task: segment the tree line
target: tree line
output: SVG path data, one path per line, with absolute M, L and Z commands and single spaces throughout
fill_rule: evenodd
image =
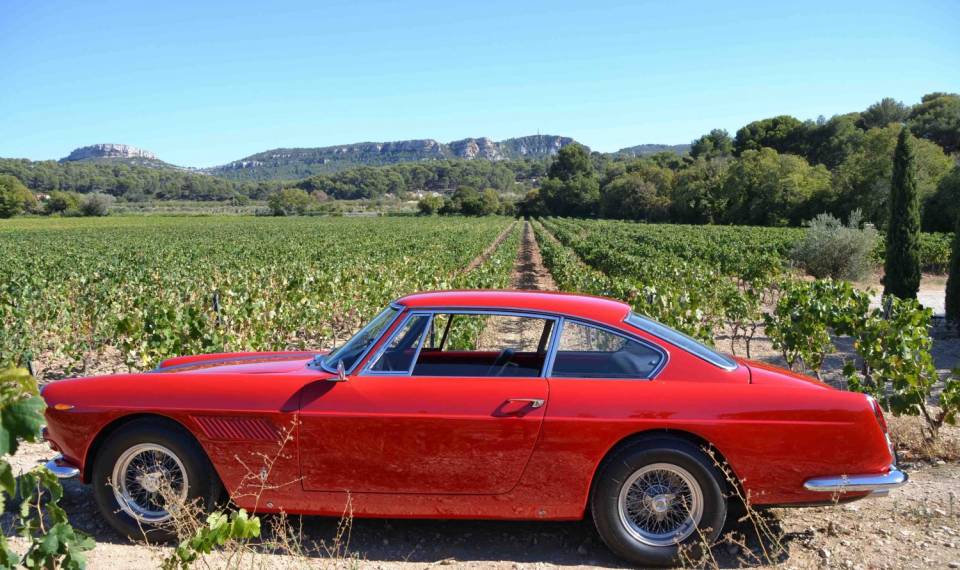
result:
M 894 173 L 894 150 L 902 130 L 912 137 L 918 197 L 923 208 L 922 225 L 928 231 L 951 231 L 960 211 L 960 169 L 956 163 L 960 151 L 960 95 L 935 93 L 925 96 L 921 103 L 911 108 L 887 98 L 861 112 L 804 122 L 786 115 L 756 121 L 742 127 L 734 136 L 718 128 L 693 141 L 689 156 L 663 153 L 640 159 L 623 159 L 590 153 L 580 145 L 564 146 L 549 168 L 546 179 L 517 205 L 523 214 L 617 218 L 658 222 L 742 224 L 757 225 L 798 225 L 824 211 L 844 218 L 856 209 L 861 211 L 865 220 L 883 228 L 889 217 L 891 181 Z
M 377 199 L 388 195 L 403 199 L 425 198 L 420 210 L 426 213 L 466 214 L 511 213 L 621 218 L 647 221 L 773 225 L 797 225 L 825 211 L 842 218 L 859 208 L 865 220 L 882 227 L 886 222 L 894 149 L 900 129 L 906 128 L 916 139 L 917 182 L 924 230 L 949 232 L 960 210 L 960 172 L 955 163 L 960 150 L 960 94 L 931 93 L 911 107 L 887 97 L 862 111 L 807 122 L 785 115 L 754 121 L 732 135 L 718 128 L 693 141 L 688 155 L 665 152 L 642 158 L 588 152 L 585 148 L 569 144 L 554 160 L 430 160 L 375 167 L 365 166 L 293 181 L 238 182 L 191 171 L 107 162 L 65 162 L 0 159 L 0 174 L 12 175 L 34 193 L 69 192 L 107 195 L 126 201 L 177 199 L 223 201 L 263 200 L 283 189 L 299 189 L 317 199 Z M 496 207 L 488 190 L 498 194 Z
M 240 195 L 255 199 L 263 198 L 285 184 L 279 181 L 263 182 L 237 182 L 186 170 L 125 164 L 121 162 L 85 162 L 32 161 L 24 159 L 0 159 L 0 173 L 14 176 L 34 193 L 73 192 L 82 194 L 99 193 L 134 202 L 149 200 L 200 200 L 221 201 L 228 200 Z

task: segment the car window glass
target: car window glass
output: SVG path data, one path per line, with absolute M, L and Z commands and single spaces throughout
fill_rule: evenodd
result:
M 343 345 L 335 349 L 321 361 L 321 365 L 330 372 L 335 372 L 340 362 L 346 370 L 350 370 L 360 357 L 365 354 L 367 350 L 371 348 L 393 321 L 399 311 L 392 306 L 385 309 Z
M 553 323 L 551 319 L 514 315 L 453 313 L 435 314 L 414 370 L 414 375 L 425 376 L 470 376 L 479 377 L 520 376 L 531 377 L 540 375 L 544 364 Z
M 648 378 L 660 364 L 664 354 L 647 344 L 635 341 L 601 328 L 573 321 L 566 321 L 563 326 L 551 374 L 555 377 L 586 378 Z
M 381 372 L 409 372 L 417 352 L 420 348 L 421 342 L 421 337 L 425 334 L 429 320 L 429 315 L 414 315 L 409 318 L 394 335 L 385 349 L 370 367 L 370 371 Z
M 737 369 L 737 363 L 732 358 L 718 352 L 689 336 L 654 320 L 632 312 L 626 319 L 627 323 L 677 346 L 718 367 L 730 370 Z

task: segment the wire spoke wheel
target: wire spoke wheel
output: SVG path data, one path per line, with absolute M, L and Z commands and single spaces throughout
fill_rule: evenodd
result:
M 141 523 L 152 524 L 162 523 L 170 519 L 173 506 L 168 507 L 168 500 L 180 505 L 186 501 L 188 490 L 188 482 L 185 467 L 176 454 L 164 446 L 152 443 L 142 443 L 130 447 L 120 455 L 114 465 L 111 482 L 115 498 L 121 510 Z
M 619 496 L 619 515 L 624 527 L 631 536 L 642 543 L 654 546 L 668 546 L 680 543 L 695 531 L 703 515 L 704 501 L 700 485 L 691 473 L 679 466 L 669 463 L 654 463 L 643 467 L 629 476 L 623 484 Z

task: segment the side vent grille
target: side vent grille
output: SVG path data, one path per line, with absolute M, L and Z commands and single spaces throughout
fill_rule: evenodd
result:
M 194 416 L 205 436 L 211 439 L 230 440 L 242 440 L 273 441 L 279 440 L 279 432 L 271 422 L 262 418 L 246 418 L 211 416 Z

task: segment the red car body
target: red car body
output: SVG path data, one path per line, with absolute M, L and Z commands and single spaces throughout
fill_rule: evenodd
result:
M 206 453 L 235 504 L 249 510 L 340 516 L 349 504 L 354 516 L 577 520 L 584 516 L 594 476 L 603 458 L 625 440 L 662 431 L 713 447 L 755 505 L 804 505 L 833 500 L 839 482 L 850 482 L 845 498 L 860 498 L 906 479 L 896 468 L 879 408 L 865 395 L 833 389 L 820 382 L 761 363 L 738 360 L 731 370 L 718 367 L 627 322 L 629 305 L 607 299 L 565 294 L 498 291 L 449 291 L 411 295 L 394 302 L 401 312 L 345 382 L 335 382 L 337 375 L 312 365 L 318 352 L 295 352 L 213 354 L 169 359 L 151 372 L 59 381 L 45 386 L 47 440 L 63 455 L 53 466 L 62 471 L 76 469 L 86 483 L 91 479 L 91 462 L 105 436 L 132 419 L 147 415 L 168 417 L 188 430 Z M 524 312 L 593 322 L 661 347 L 669 359 L 653 379 L 493 378 L 421 378 L 365 375 L 364 364 L 411 310 L 456 308 Z M 514 408 L 511 399 L 544 400 L 545 406 Z

